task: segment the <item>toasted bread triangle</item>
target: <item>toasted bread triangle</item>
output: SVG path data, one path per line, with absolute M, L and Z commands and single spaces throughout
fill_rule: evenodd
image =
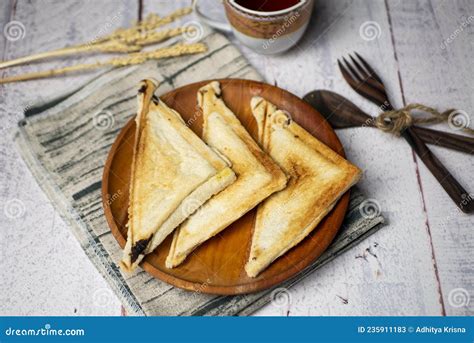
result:
M 153 95 L 156 86 L 149 79 L 141 82 L 138 98 L 138 113 L 136 119 L 136 131 L 130 183 L 128 234 L 121 265 L 126 271 L 134 270 L 144 256 L 152 251 L 183 221 L 213 195 L 217 193 L 236 180 L 236 176 L 228 164 L 187 127 L 179 114 Z
M 255 277 L 276 259 L 303 240 L 317 225 L 334 206 L 339 198 L 354 184 L 359 180 L 360 170 L 321 142 L 293 121 L 288 114 L 278 109 L 272 104 L 260 97 L 254 97 L 251 102 L 252 111 L 257 122 L 259 142 L 263 148 L 279 165 L 290 178 L 287 187 L 269 197 L 258 206 L 249 259 L 245 267 L 247 274 L 251 277 Z
M 183 223 L 175 232 L 172 244 L 166 262 L 167 268 L 172 268 L 183 262 L 190 252 L 198 246 L 224 229 L 242 216 L 271 194 L 285 187 L 287 179 L 285 174 L 281 170 L 261 149 L 220 97 L 220 87 L 218 82 L 213 82 L 201 88 L 198 93 L 198 102 L 203 114 L 203 140 L 231 161 L 233 169 L 237 175 L 237 180 L 223 191 L 213 197 Z

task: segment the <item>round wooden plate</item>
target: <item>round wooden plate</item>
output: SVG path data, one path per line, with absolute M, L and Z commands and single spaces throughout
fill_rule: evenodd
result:
M 145 258 L 141 265 L 143 269 L 155 277 L 180 288 L 206 293 L 231 295 L 255 292 L 272 287 L 292 277 L 302 270 L 323 253 L 335 236 L 342 222 L 348 206 L 349 195 L 347 192 L 335 207 L 308 237 L 273 263 L 256 278 L 248 278 L 244 270 L 244 266 L 247 260 L 256 209 L 251 211 L 219 234 L 199 247 L 178 268 L 166 269 L 165 262 L 171 241 L 172 234 L 152 253 Z M 224 79 L 220 81 L 224 101 L 234 112 L 253 137 L 256 137 L 256 124 L 250 109 L 250 99 L 256 95 L 262 96 L 280 108 L 289 112 L 294 120 L 320 140 L 339 153 L 344 156 L 343 148 L 334 131 L 319 113 L 308 104 L 296 96 L 277 87 L 255 81 L 236 79 Z M 135 129 L 135 121 L 131 119 L 121 131 L 111 149 L 104 169 L 102 187 L 104 209 L 107 220 L 113 234 L 123 249 L 127 234 L 126 230 L 130 172 Z M 169 106 L 179 112 L 195 133 L 201 135 L 202 117 L 196 114 L 196 96 L 198 89 L 210 81 L 204 81 L 180 87 L 160 97 Z

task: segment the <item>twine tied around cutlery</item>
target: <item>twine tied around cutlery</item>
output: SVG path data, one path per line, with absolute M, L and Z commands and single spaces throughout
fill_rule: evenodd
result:
M 411 103 L 401 109 L 383 112 L 375 118 L 375 126 L 385 132 L 391 133 L 399 136 L 404 129 L 416 124 L 432 124 L 444 122 L 449 122 L 453 121 L 456 114 L 460 115 L 465 113 L 454 109 L 449 109 L 443 112 L 439 112 L 434 108 L 417 103 Z M 469 127 L 469 117 L 465 114 L 465 123 L 460 125 L 453 123 L 456 128 L 472 135 L 474 135 L 474 130 Z M 431 116 L 418 118 L 413 116 L 411 112 L 415 110 L 429 114 Z

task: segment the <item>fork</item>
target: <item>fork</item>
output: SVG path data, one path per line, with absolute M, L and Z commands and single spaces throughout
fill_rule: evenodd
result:
M 359 54 L 355 53 L 360 61 L 360 63 L 353 57 L 349 56 L 355 67 L 354 68 L 344 57 L 343 60 L 347 66 L 347 70 L 338 59 L 339 67 L 344 78 L 356 92 L 379 105 L 384 111 L 393 109 L 389 102 L 384 103 L 387 98 L 384 85 L 380 78 L 373 70 L 370 66 Z M 448 148 L 467 152 L 471 154 L 474 153 L 474 139 L 470 137 L 435 130 L 418 126 L 412 126 L 413 130 L 425 143 L 432 144 Z M 362 83 L 367 82 L 373 88 L 368 88 L 363 90 L 358 88 Z M 457 147 L 463 147 L 459 150 Z
M 433 153 L 429 149 L 426 145 L 414 131 L 411 126 L 401 132 L 401 136 L 405 138 L 412 148 L 438 181 L 458 207 L 465 213 L 470 213 L 474 211 L 474 201 L 470 201 L 471 199 L 469 194 L 459 183 Z M 386 89 L 381 79 L 370 66 L 359 54 L 355 53 L 359 61 L 350 55 L 352 66 L 344 57 L 343 60 L 346 66 L 338 59 L 338 64 L 344 78 L 348 83 L 357 93 L 379 106 L 384 111 L 391 111 L 393 108 L 387 94 Z

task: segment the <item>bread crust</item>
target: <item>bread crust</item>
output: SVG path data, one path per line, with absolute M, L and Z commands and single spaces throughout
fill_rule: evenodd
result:
M 198 103 L 202 111 L 204 121 L 203 126 L 203 140 L 230 160 L 238 179 L 223 191 L 213 197 L 183 223 L 175 232 L 169 254 L 166 261 L 166 266 L 171 269 L 183 262 L 190 252 L 207 240 L 223 230 L 233 222 L 241 217 L 264 199 L 273 193 L 285 187 L 287 181 L 287 177 L 274 161 L 261 149 L 220 97 L 220 87 L 218 82 L 213 82 L 201 88 L 198 93 Z
M 179 114 L 153 95 L 157 85 L 149 80 L 143 80 L 138 95 L 138 111 L 136 119 L 137 128 L 134 145 L 134 152 L 131 170 L 129 213 L 127 241 L 120 266 L 126 271 L 133 271 L 147 253 L 151 252 L 181 223 L 211 197 L 235 181 L 236 177 L 230 166 L 187 127 Z
M 290 178 L 286 188 L 272 195 L 258 206 L 249 259 L 244 269 L 250 277 L 255 277 L 276 259 L 303 240 L 327 214 L 334 206 L 339 198 L 353 185 L 359 180 L 361 173 L 359 169 L 321 142 L 292 120 L 288 114 L 278 109 L 272 104 L 260 97 L 254 97 L 251 101 L 252 112 L 257 121 L 259 142 L 267 153 L 274 159 Z

